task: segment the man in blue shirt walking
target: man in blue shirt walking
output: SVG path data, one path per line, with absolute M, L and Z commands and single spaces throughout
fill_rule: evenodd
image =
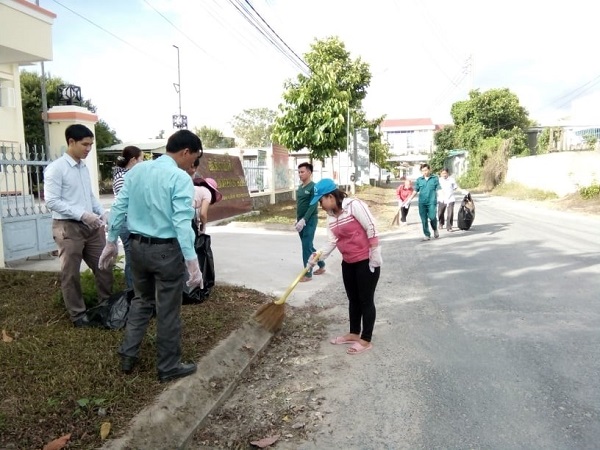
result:
M 157 320 L 157 366 L 159 381 L 163 382 L 187 376 L 197 371 L 195 363 L 181 363 L 181 322 L 180 313 L 185 272 L 186 268 L 189 276 L 187 284 L 190 288 L 203 287 L 203 280 L 194 246 L 195 237 L 191 224 L 194 215 L 193 202 L 194 191 L 192 181 L 186 171 L 202 153 L 201 140 L 189 130 L 179 130 L 169 137 L 166 147 L 167 153 L 155 160 L 140 163 L 133 167 L 125 179 L 123 187 L 111 209 L 108 232 L 108 241 L 100 259 L 100 266 L 107 267 L 113 265 L 117 254 L 117 238 L 125 219 L 130 230 L 131 262 L 135 296 L 131 303 L 123 342 L 119 350 L 122 372 L 130 373 L 136 364 L 143 337 L 155 309 Z

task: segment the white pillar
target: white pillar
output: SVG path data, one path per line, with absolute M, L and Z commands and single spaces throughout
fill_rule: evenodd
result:
M 47 155 L 50 160 L 54 160 L 63 155 L 67 149 L 67 143 L 65 137 L 65 131 L 67 127 L 73 124 L 81 124 L 87 127 L 94 133 L 94 127 L 98 120 L 97 115 L 82 107 L 74 105 L 61 105 L 52 107 L 48 112 L 48 116 L 50 145 Z M 95 196 L 99 198 L 99 179 L 96 146 L 95 141 L 91 151 L 85 160 L 85 163 L 89 170 L 92 187 Z

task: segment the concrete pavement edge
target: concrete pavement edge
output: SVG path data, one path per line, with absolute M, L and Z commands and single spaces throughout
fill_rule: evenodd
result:
M 198 371 L 192 375 L 174 382 L 159 395 L 153 404 L 146 407 L 133 418 L 127 430 L 123 436 L 106 442 L 100 450 L 147 449 L 159 450 L 185 449 L 196 429 L 201 427 L 209 414 L 220 406 L 233 392 L 241 376 L 253 361 L 269 343 L 273 335 L 250 318 L 243 326 L 230 334 L 198 362 Z

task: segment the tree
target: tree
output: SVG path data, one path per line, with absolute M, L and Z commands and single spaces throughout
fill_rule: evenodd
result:
M 235 116 L 232 120 L 232 126 L 236 137 L 243 139 L 245 145 L 249 147 L 263 147 L 271 144 L 271 138 L 273 127 L 277 112 L 266 108 L 258 108 L 254 109 L 246 109 L 240 114 Z
M 202 145 L 204 149 L 229 148 L 235 147 L 235 143 L 233 138 L 225 137 L 221 131 L 217 129 L 206 126 L 202 126 L 201 128 L 194 128 L 194 133 L 202 140 Z
M 464 187 L 476 187 L 481 181 L 482 170 L 488 160 L 499 170 L 504 170 L 506 165 L 498 163 L 499 159 L 517 155 L 529 155 L 526 132 L 531 123 L 526 109 L 520 105 L 518 97 L 507 88 L 489 90 L 482 93 L 477 90 L 470 91 L 468 100 L 456 102 L 452 105 L 451 112 L 454 124 L 454 128 L 450 136 L 441 136 L 457 147 L 469 150 L 469 169 L 463 180 L 458 183 Z M 503 178 L 503 174 L 492 174 L 493 170 L 487 170 L 487 180 L 499 180 Z
M 288 148 L 297 151 L 307 147 L 313 158 L 322 159 L 333 155 L 339 150 L 346 149 L 347 131 L 347 115 L 349 110 L 352 116 L 352 123 L 355 123 L 371 79 L 370 67 L 359 58 L 352 60 L 343 43 L 336 37 L 330 37 L 323 40 L 316 40 L 311 46 L 311 51 L 305 54 L 304 58 L 310 71 L 309 75 L 298 74 L 296 81 L 287 81 L 283 98 L 284 102 L 279 106 L 280 114 L 276 119 L 273 131 L 273 139 Z

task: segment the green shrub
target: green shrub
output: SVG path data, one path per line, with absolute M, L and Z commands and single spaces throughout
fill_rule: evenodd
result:
M 595 183 L 589 186 L 580 188 L 579 193 L 582 198 L 587 200 L 594 199 L 600 196 L 600 185 Z
M 467 172 L 457 180 L 459 186 L 464 189 L 472 189 L 478 187 L 480 183 L 481 179 L 481 173 L 480 169 L 473 169 L 469 168 Z

